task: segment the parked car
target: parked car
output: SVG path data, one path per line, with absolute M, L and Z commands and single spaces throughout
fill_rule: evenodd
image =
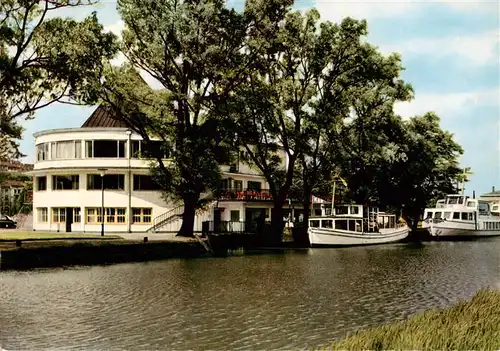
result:
M 13 229 L 17 227 L 17 223 L 6 215 L 1 215 L 0 213 L 0 228 L 13 228 Z

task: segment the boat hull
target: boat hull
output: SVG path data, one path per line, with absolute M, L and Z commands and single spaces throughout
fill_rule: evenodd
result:
M 460 238 L 483 237 L 487 237 L 500 236 L 500 230 L 495 230 L 477 229 L 477 231 L 473 225 L 455 225 L 451 223 L 442 222 L 438 224 L 427 225 L 426 228 L 430 234 L 434 237 L 452 238 L 453 237 Z
M 374 245 L 392 243 L 403 240 L 409 235 L 409 228 L 405 226 L 400 228 L 390 229 L 382 229 L 381 232 L 373 233 L 364 233 L 341 231 L 333 229 L 319 228 L 309 228 L 308 232 L 310 243 L 312 247 L 340 247 L 353 246 Z

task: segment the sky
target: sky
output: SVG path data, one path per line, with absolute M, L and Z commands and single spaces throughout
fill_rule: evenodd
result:
M 464 154 L 460 159 L 462 167 L 471 167 L 474 174 L 466 185 L 466 194 L 471 194 L 474 189 L 477 195 L 491 191 L 493 185 L 500 191 L 500 2 L 493 0 L 415 0 L 383 1 L 361 0 L 355 1 L 343 0 L 296 0 L 295 7 L 302 9 L 317 7 L 323 20 L 338 21 L 347 16 L 368 20 L 368 42 L 377 46 L 383 53 L 400 52 L 405 70 L 401 77 L 414 86 L 415 98 L 410 102 L 398 103 L 394 110 L 405 118 L 431 111 L 437 113 L 441 119 L 441 127 L 453 133 L 456 141 L 464 148 Z M 35 119 L 24 122 L 25 130 L 20 150 L 27 155 L 25 162 L 33 162 L 34 148 L 33 133 L 45 129 L 79 127 L 95 108 L 56 104 L 36 112 Z M 116 1 L 104 0 L 96 5 L 60 11 L 58 16 L 71 17 L 80 20 L 95 10 L 106 30 L 118 33 L 124 27 L 116 8 Z M 228 5 L 240 9 L 244 0 L 228 0 Z

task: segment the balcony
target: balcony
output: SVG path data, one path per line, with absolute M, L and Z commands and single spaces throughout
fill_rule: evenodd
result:
M 272 201 L 273 199 L 268 189 L 221 189 L 218 199 L 220 201 Z

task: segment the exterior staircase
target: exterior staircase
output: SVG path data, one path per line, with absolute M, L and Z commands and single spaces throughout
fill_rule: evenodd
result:
M 148 227 L 147 232 L 156 232 L 160 229 L 175 221 L 181 220 L 182 219 L 183 209 L 184 205 L 180 205 L 158 216 L 153 219 L 153 224 L 149 229 Z
M 179 223 L 182 219 L 184 205 L 180 205 L 158 216 L 153 219 L 153 225 L 145 232 L 157 232 L 161 231 L 174 232 L 178 231 Z M 210 209 L 215 202 L 211 193 L 203 197 L 202 200 L 209 200 L 204 205 L 204 206 L 196 210 L 196 216 L 199 217 L 205 214 L 209 213 Z M 195 224 L 196 227 L 196 221 Z

